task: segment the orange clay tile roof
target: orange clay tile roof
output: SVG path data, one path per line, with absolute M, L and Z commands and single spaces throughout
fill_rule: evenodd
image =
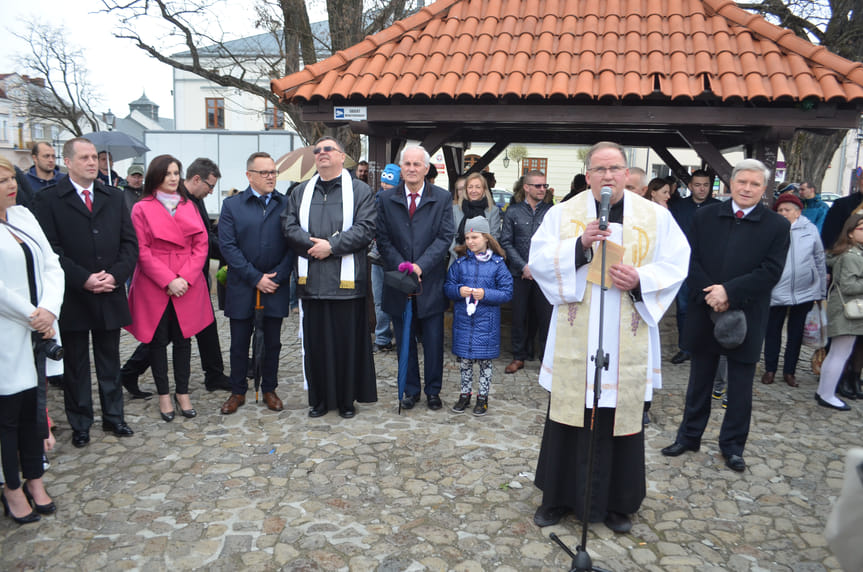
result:
M 863 65 L 845 59 L 737 7 L 732 0 L 439 0 L 407 18 L 345 50 L 289 76 L 272 81 L 272 90 L 294 103 L 334 100 L 339 101 L 432 100 L 440 102 L 498 99 L 678 100 L 708 99 L 737 102 L 797 101 L 809 98 L 840 103 L 863 99 Z

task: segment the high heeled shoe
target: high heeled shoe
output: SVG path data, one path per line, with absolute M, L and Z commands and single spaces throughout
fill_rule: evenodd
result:
M 8 502 L 4 494 L 0 493 L 0 502 L 1 500 L 4 508 L 4 516 L 8 516 L 15 522 L 20 525 L 36 522 L 41 520 L 41 516 L 34 511 L 32 511 L 27 515 L 23 517 L 18 517 L 13 514 L 12 513 L 9 507 Z
M 57 509 L 55 504 L 53 501 L 47 504 L 41 505 L 36 503 L 35 500 L 29 491 L 26 482 L 22 487 L 24 493 L 26 498 L 30 502 L 37 513 L 44 515 L 49 515 L 55 513 Z
M 175 417 L 175 412 L 173 409 L 169 412 L 164 412 L 160 410 L 160 414 L 163 421 L 168 422 L 172 422 Z
M 174 396 L 174 401 L 177 407 L 180 411 L 183 416 L 187 418 L 194 418 L 197 414 L 194 408 L 186 410 L 181 408 L 183 407 L 180 404 L 176 394 Z

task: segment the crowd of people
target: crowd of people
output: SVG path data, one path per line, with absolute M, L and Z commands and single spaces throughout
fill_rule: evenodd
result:
M 453 308 L 452 348 L 462 377 L 450 411 L 487 415 L 495 359 L 501 355 L 501 305 L 511 303 L 511 360 L 502 373 L 515 374 L 530 360 L 540 360 L 539 383 L 550 392 L 536 475 L 543 497 L 533 519 L 539 527 L 554 524 L 569 512 L 625 533 L 645 496 L 644 431 L 654 391 L 662 387 L 659 321 L 674 302 L 680 348 L 670 360 L 674 366 L 691 361 L 683 419 L 666 457 L 699 450 L 714 397 L 727 405 L 718 445 L 730 470 L 744 471 L 755 369 L 764 351 L 764 384 L 775 382 L 784 325 L 787 321 L 782 380 L 793 388 L 806 317 L 817 303 L 827 299 L 827 334 L 832 338 L 814 401 L 838 411 L 850 409 L 838 396 L 863 399 L 855 343 L 863 327 L 863 194 L 855 193 L 826 210 L 810 182 L 778 197 L 771 210 L 762 199 L 772 173 L 758 160 L 742 160 L 731 173 L 727 202 L 711 197 L 712 175 L 699 169 L 688 175 L 686 197 L 677 192 L 677 182 L 628 167 L 625 150 L 614 142 L 597 143 L 587 153 L 585 174 L 574 177 L 570 193 L 556 206 L 544 172 L 531 169 L 518 180 L 506 209 L 496 206 L 488 178 L 477 172 L 455 180 L 452 192 L 434 184 L 430 155 L 420 146 L 404 147 L 398 161 L 381 169 L 379 184 L 370 185 L 367 162 L 348 172 L 342 142 L 326 135 L 313 144 L 317 174 L 283 193 L 275 189 L 278 173 L 272 156 L 256 151 L 246 161 L 247 188 L 225 199 L 215 229 L 202 202 L 222 177 L 216 163 L 199 157 L 186 170 L 175 156 L 157 155 L 146 168 L 133 164 L 123 181 L 111 168 L 111 156 L 80 137 L 63 145 L 65 176 L 56 167 L 51 146 L 41 142 L 33 147 L 33 167 L 23 175 L 0 159 L 0 312 L 5 342 L 0 357 L 9 373 L 0 385 L 0 434 L 4 512 L 21 524 L 57 510 L 42 481 L 44 451 L 54 446 L 46 410 L 46 379 L 62 379 L 65 412 L 75 448 L 87 447 L 95 416 L 89 363 L 92 344 L 103 430 L 122 438 L 134 434 L 124 418 L 123 389 L 139 400 L 153 395 L 139 386 L 139 377 L 150 367 L 162 421 L 198 415 L 190 397 L 191 337 L 196 336 L 207 390 L 229 390 L 220 413 L 231 415 L 246 403 L 250 365 L 259 368 L 264 406 L 275 412 L 284 408 L 278 394 L 282 320 L 291 313 L 292 283 L 298 304 L 309 418 L 333 412 L 348 420 L 357 414 L 356 404 L 378 401 L 374 354 L 397 348 L 404 363 L 402 409 L 411 410 L 424 399 L 430 411 L 443 408 L 444 313 Z M 224 313 L 230 325 L 229 370 L 226 374 L 210 293 L 210 259 L 224 261 Z M 141 343 L 121 367 L 119 347 L 121 327 Z M 589 475 L 586 462 L 592 433 L 597 439 L 596 464 Z M 411 275 L 419 287 L 405 292 L 391 276 Z M 173 394 L 168 371 L 167 346 L 173 351 Z M 252 365 L 248 353 L 254 336 L 260 356 Z M 32 192 L 17 192 L 22 175 Z M 421 375 L 417 341 L 425 354 Z M 593 485 L 589 506 L 583 495 Z

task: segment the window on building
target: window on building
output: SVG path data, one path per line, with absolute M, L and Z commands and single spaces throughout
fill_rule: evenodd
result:
M 59 127 L 57 126 L 51 126 L 51 137 L 52 141 L 57 141 L 59 138 Z
M 225 129 L 225 115 L 224 98 L 206 98 L 206 129 Z
M 32 127 L 32 137 L 34 141 L 42 140 L 44 137 L 44 129 L 43 125 L 39 123 L 35 123 Z
M 8 119 L 2 118 L 0 121 L 0 141 L 5 142 L 9 142 L 8 123 Z
M 280 129 L 284 129 L 284 115 L 283 111 L 273 106 L 269 100 L 265 100 L 264 123 L 264 130 Z
M 547 158 L 526 158 L 522 160 L 522 175 L 524 175 L 530 171 L 537 170 L 547 174 Z

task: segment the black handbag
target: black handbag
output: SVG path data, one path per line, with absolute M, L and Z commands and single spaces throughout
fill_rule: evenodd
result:
M 408 295 L 412 295 L 418 293 L 419 287 L 419 279 L 415 273 L 406 274 L 397 270 L 384 272 L 384 283 L 388 286 Z

